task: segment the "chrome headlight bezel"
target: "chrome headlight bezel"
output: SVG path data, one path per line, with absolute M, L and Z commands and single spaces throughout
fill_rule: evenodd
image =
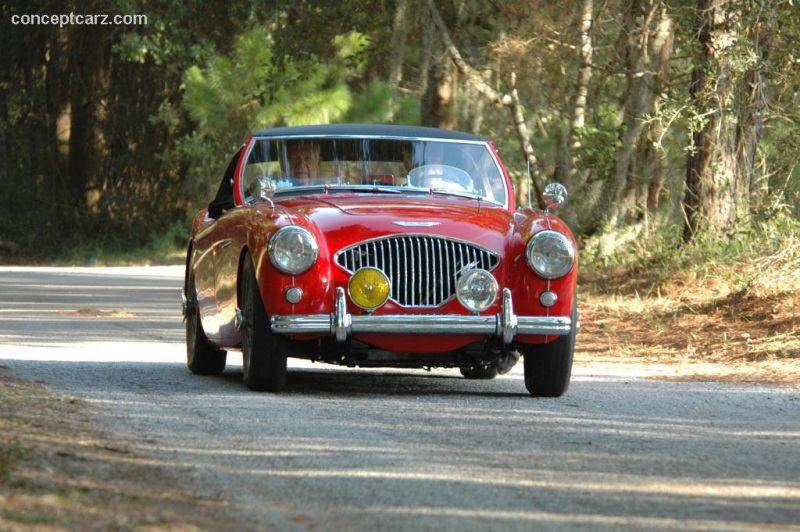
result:
M 575 248 L 571 240 L 560 232 L 549 230 L 545 230 L 534 235 L 529 241 L 526 248 L 526 261 L 531 270 L 545 279 L 551 280 L 566 276 L 572 269 L 575 262 Z
M 268 252 L 271 264 L 282 273 L 293 275 L 302 273 L 310 269 L 317 260 L 319 255 L 319 247 L 316 239 L 311 232 L 304 228 L 297 226 L 288 226 L 280 229 L 271 237 L 268 248 Z

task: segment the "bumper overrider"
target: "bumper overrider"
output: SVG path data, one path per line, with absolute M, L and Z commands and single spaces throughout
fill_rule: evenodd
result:
M 501 313 L 489 316 L 448 314 L 442 315 L 353 315 L 348 312 L 344 289 L 340 287 L 335 292 L 335 311 L 330 314 L 288 315 L 276 315 L 271 318 L 272 331 L 281 334 L 331 334 L 340 342 L 345 342 L 350 335 L 361 333 L 426 334 L 471 334 L 494 335 L 502 339 L 504 344 L 510 344 L 516 335 L 565 335 L 570 333 L 573 327 L 572 320 L 569 316 L 517 316 L 513 310 L 511 291 L 507 288 L 503 290 Z

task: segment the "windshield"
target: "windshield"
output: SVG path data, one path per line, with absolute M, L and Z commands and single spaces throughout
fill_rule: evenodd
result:
M 249 203 L 264 197 L 279 197 L 286 192 L 294 195 L 319 193 L 321 185 L 330 191 L 338 187 L 392 188 L 392 192 L 431 191 L 473 196 L 507 206 L 508 193 L 505 180 L 492 151 L 486 143 L 376 138 L 326 138 L 268 138 L 256 139 L 247 157 L 241 181 L 242 197 Z

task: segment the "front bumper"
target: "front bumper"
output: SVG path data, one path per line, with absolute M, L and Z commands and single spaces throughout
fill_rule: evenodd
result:
M 500 314 L 491 316 L 447 314 L 445 315 L 353 315 L 348 312 L 343 288 L 337 288 L 335 298 L 335 311 L 330 314 L 290 315 L 276 315 L 271 318 L 272 331 L 281 334 L 331 334 L 340 342 L 345 342 L 350 335 L 362 333 L 431 334 L 470 334 L 495 335 L 503 340 L 503 344 L 510 344 L 516 335 L 565 335 L 571 332 L 573 325 L 570 316 L 518 316 L 514 314 L 511 293 L 507 288 L 503 290 L 502 307 Z

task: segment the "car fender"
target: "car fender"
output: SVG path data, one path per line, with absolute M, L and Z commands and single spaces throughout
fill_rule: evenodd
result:
M 516 258 L 515 271 L 521 272 L 515 279 L 514 293 L 530 295 L 527 299 L 517 299 L 514 303 L 514 310 L 521 315 L 539 315 L 570 316 L 576 294 L 578 263 L 578 246 L 574 236 L 564 221 L 551 213 L 535 209 L 520 209 L 514 214 L 519 226 L 520 246 L 514 255 Z M 531 270 L 527 263 L 525 249 L 530 239 L 536 234 L 546 230 L 553 230 L 565 235 L 571 242 L 575 250 L 575 262 L 570 272 L 561 278 L 549 280 L 539 276 Z M 542 337 L 520 335 L 515 339 L 522 343 L 540 343 L 555 340 L 555 336 Z M 541 294 L 546 291 L 556 294 L 557 299 L 554 305 L 546 308 L 540 302 Z

